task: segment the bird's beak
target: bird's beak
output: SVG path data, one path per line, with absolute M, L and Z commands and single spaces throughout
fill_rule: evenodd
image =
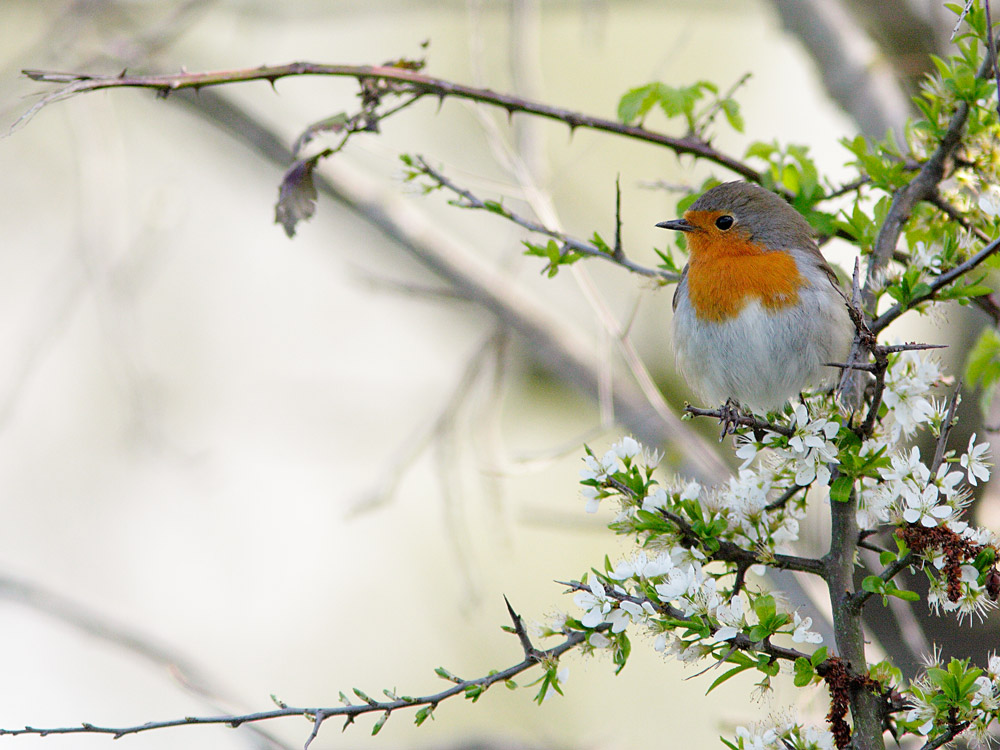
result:
M 668 220 L 656 224 L 655 227 L 685 232 L 693 231 L 695 227 L 685 219 L 681 219 Z

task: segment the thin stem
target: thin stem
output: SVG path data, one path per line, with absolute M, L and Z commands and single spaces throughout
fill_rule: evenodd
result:
M 637 274 L 670 282 L 679 281 L 679 275 L 665 270 L 646 267 L 632 261 L 626 257 L 620 245 L 620 219 L 616 220 L 618 228 L 616 232 L 616 246 L 610 254 L 593 244 L 580 240 L 519 215 L 498 203 L 494 202 L 487 203 L 469 190 L 458 185 L 438 170 L 430 166 L 424 158 L 418 155 L 413 164 L 414 169 L 461 198 L 461 202 L 454 202 L 458 207 L 476 210 L 482 210 L 502 217 L 530 231 L 553 238 L 562 244 L 564 252 L 570 250 L 581 255 L 599 258 L 609 261 Z

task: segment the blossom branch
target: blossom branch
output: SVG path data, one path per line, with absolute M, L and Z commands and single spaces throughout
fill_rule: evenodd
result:
M 957 105 L 937 148 L 924 163 L 912 181 L 895 193 L 887 215 L 876 238 L 871 261 L 868 268 L 864 292 L 865 307 L 871 308 L 874 302 L 875 280 L 891 258 L 903 228 L 918 203 L 932 199 L 938 192 L 938 186 L 945 176 L 948 162 L 960 143 L 970 111 L 969 102 L 961 101 Z M 992 49 L 986 55 L 976 75 L 982 80 L 990 73 L 992 66 Z M 888 324 L 891 319 L 880 327 L 871 329 L 877 333 Z
M 822 560 L 783 554 L 776 554 L 764 556 L 746 549 L 731 541 L 725 540 L 717 540 L 718 548 L 708 555 L 708 559 L 736 564 L 741 567 L 759 564 L 763 564 L 776 569 L 784 569 L 808 573 L 824 577 L 826 568 Z M 701 539 L 686 520 L 680 516 L 666 509 L 660 509 L 659 513 L 677 527 L 682 536 L 682 540 L 688 543 L 700 543 Z
M 728 642 L 740 650 L 766 654 L 776 659 L 791 661 L 804 657 L 808 659 L 810 655 L 795 649 L 773 645 L 768 639 L 758 642 L 753 642 L 745 633 L 738 633 Z M 684 621 L 690 619 L 680 610 L 671 605 L 651 600 L 646 597 L 633 595 L 610 588 L 605 591 L 606 596 L 619 602 L 631 602 L 639 605 L 648 604 L 663 615 L 672 619 Z M 557 581 L 560 585 L 565 585 L 576 591 L 590 591 L 590 587 L 578 581 L 571 581 L 567 582 Z M 713 635 L 718 628 L 712 628 Z
M 919 750 L 934 750 L 949 743 L 965 731 L 969 727 L 969 722 L 961 722 L 961 723 L 950 725 L 944 733 L 933 740 L 929 741 L 922 746 Z
M 434 97 L 440 100 L 450 97 L 501 107 L 511 114 L 524 113 L 565 123 L 572 129 L 580 128 L 591 129 L 666 147 L 678 155 L 689 155 L 708 160 L 752 182 L 761 182 L 761 174 L 747 164 L 716 149 L 698 136 L 673 137 L 639 126 L 635 126 L 533 101 L 527 99 L 424 75 L 419 70 L 424 63 L 401 60 L 377 66 L 329 64 L 302 62 L 235 70 L 138 76 L 123 73 L 119 75 L 96 75 L 27 69 L 22 71 L 29 79 L 45 83 L 64 84 L 62 88 L 40 100 L 14 124 L 13 129 L 22 125 L 45 106 L 78 94 L 113 88 L 142 88 L 155 90 L 161 97 L 185 89 L 199 90 L 203 88 L 252 81 L 266 81 L 273 85 L 281 78 L 300 76 L 354 77 L 361 84 L 376 82 L 390 87 L 392 92 Z
M 932 281 L 928 283 L 929 288 L 927 292 L 913 297 L 904 305 L 899 302 L 888 309 L 871 323 L 870 328 L 875 334 L 879 333 L 906 311 L 923 302 L 933 299 L 936 293 L 957 279 L 981 264 L 1000 249 L 1000 237 L 989 243 L 978 252 L 962 263 L 937 277 Z
M 558 241 L 562 246 L 563 253 L 570 251 L 586 256 L 602 258 L 643 276 L 657 278 L 672 282 L 679 281 L 679 275 L 665 270 L 646 267 L 629 260 L 626 256 L 620 244 L 620 220 L 616 220 L 616 242 L 612 252 L 606 252 L 596 245 L 582 241 L 521 216 L 495 201 L 483 201 L 469 190 L 458 185 L 436 169 L 430 166 L 422 156 L 417 155 L 412 164 L 413 169 L 434 181 L 437 185 L 446 189 L 458 196 L 459 200 L 452 201 L 452 205 L 462 208 L 485 211 L 502 217 L 530 231 L 550 237 Z M 618 195 L 620 209 L 620 191 Z
M 944 459 L 948 439 L 955 423 L 955 415 L 960 398 L 961 382 L 955 388 L 951 397 L 949 403 L 945 418 L 941 426 L 941 432 L 938 438 L 934 458 L 929 468 L 929 472 L 932 477 L 936 475 Z

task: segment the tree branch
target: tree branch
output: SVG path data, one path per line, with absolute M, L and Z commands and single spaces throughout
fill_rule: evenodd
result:
M 20 127 L 47 105 L 82 93 L 115 88 L 143 88 L 155 90 L 161 97 L 186 89 L 198 91 L 208 87 L 254 81 L 266 81 L 274 85 L 278 79 L 297 76 L 353 77 L 362 84 L 376 82 L 389 87 L 387 93 L 408 93 L 440 99 L 451 97 L 502 107 L 510 115 L 522 113 L 563 122 L 572 129 L 582 128 L 605 132 L 666 147 L 679 155 L 692 155 L 722 166 L 752 182 L 761 182 L 761 174 L 745 163 L 717 150 L 704 140 L 693 136 L 678 138 L 635 126 L 484 89 L 424 75 L 417 70 L 423 63 L 398 61 L 379 66 L 326 64 L 303 62 L 236 70 L 139 76 L 125 74 L 109 76 L 26 69 L 22 73 L 37 82 L 63 84 L 63 88 L 44 97 L 15 122 L 11 130 Z

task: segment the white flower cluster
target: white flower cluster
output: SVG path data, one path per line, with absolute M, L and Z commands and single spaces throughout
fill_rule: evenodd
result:
M 805 406 L 800 404 L 794 408 L 791 424 L 794 433 L 788 438 L 773 432 L 766 433 L 761 444 L 746 439 L 735 454 L 744 460 L 741 468 L 747 468 L 763 447 L 769 447 L 776 462 L 794 474 L 794 481 L 797 486 L 807 486 L 816 481 L 823 485 L 829 484 L 831 475 L 829 467 L 838 462 L 836 445 L 832 442 L 841 427 L 838 422 L 821 418 L 811 419 Z
M 740 750 L 834 750 L 835 744 L 833 735 L 830 731 L 812 726 L 804 726 L 793 719 L 785 718 L 769 721 L 758 722 L 748 727 L 738 725 L 735 735 L 736 740 L 735 745 Z
M 918 427 L 935 421 L 939 424 L 944 418 L 944 405 L 928 396 L 931 387 L 942 381 L 942 372 L 936 359 L 916 351 L 905 351 L 899 353 L 891 362 L 886 374 L 883 402 L 891 414 L 890 441 L 895 444 L 902 438 L 910 438 Z
M 959 591 L 958 600 L 952 601 L 948 596 L 948 581 L 941 577 L 931 576 L 927 598 L 928 605 L 936 614 L 942 611 L 948 613 L 956 612 L 960 623 L 968 616 L 971 625 L 973 614 L 983 621 L 987 612 L 997 606 L 996 602 L 991 598 L 985 585 L 979 582 L 981 575 L 979 570 L 972 564 L 962 564 L 960 568 Z M 943 572 L 946 560 L 942 553 L 934 553 L 929 560 L 936 570 Z
M 615 493 L 597 486 L 605 483 L 615 474 L 626 471 L 633 466 L 652 469 L 659 463 L 660 456 L 654 452 L 649 453 L 630 435 L 616 443 L 599 459 L 589 453 L 584 457 L 585 468 L 579 471 L 581 481 L 585 483 L 580 493 L 587 502 L 585 508 L 587 513 L 595 513 L 598 509 L 601 500 Z
M 590 581 L 588 589 L 577 591 L 573 601 L 585 612 L 580 621 L 584 627 L 591 628 L 608 623 L 612 634 L 622 633 L 630 625 L 639 625 L 656 634 L 655 650 L 677 656 L 686 662 L 707 655 L 712 644 L 730 640 L 759 622 L 745 592 L 728 598 L 719 590 L 716 578 L 706 573 L 704 567 L 681 546 L 651 557 L 641 550 L 633 559 L 621 561 L 607 577 L 608 582 L 615 581 L 610 590 L 595 577 Z M 663 631 L 655 605 L 672 605 L 685 619 L 704 618 L 716 624 L 711 641 L 696 649 L 689 648 L 692 644 Z M 795 613 L 787 631 L 795 643 L 822 643 L 822 635 L 809 630 L 813 620 Z M 611 639 L 599 632 L 590 636 L 591 646 L 604 647 L 610 645 Z M 643 592 L 649 592 L 651 586 L 655 593 L 655 601 L 649 600 Z
M 891 465 L 880 471 L 882 480 L 874 493 L 868 493 L 870 501 L 864 510 L 879 520 L 904 521 L 911 524 L 919 524 L 928 528 L 955 521 L 969 501 L 969 492 L 959 485 L 963 473 L 949 470 L 949 463 L 943 463 L 932 478 L 928 466 L 922 462 L 919 447 L 914 447 L 907 451 L 901 451 L 891 456 Z

